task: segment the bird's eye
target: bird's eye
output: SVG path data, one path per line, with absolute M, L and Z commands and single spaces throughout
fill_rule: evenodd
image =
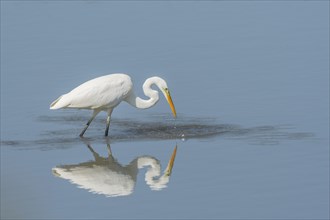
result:
M 163 89 L 166 91 L 168 91 L 168 88 Z

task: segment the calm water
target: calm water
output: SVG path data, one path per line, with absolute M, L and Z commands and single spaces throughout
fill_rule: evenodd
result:
M 1 1 L 1 218 L 210 218 L 320 218 L 329 219 L 329 1 L 275 1 L 163 2 L 76 1 L 64 2 L 49 1 L 43 2 Z M 106 114 L 100 114 L 87 130 L 85 140 L 77 137 L 92 112 L 73 110 L 49 111 L 49 104 L 60 95 L 87 80 L 106 73 L 128 72 L 134 80 L 138 94 L 142 95 L 141 85 L 149 76 L 158 75 L 167 80 L 179 116 L 175 121 L 164 98 L 153 108 L 146 110 L 137 110 L 124 103 L 114 110 L 109 139 L 103 137 Z M 171 175 L 163 174 L 176 146 L 177 150 Z

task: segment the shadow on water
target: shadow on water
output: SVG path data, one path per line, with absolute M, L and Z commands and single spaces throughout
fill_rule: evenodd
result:
M 142 121 L 134 119 L 112 119 L 110 129 L 110 134 L 111 142 L 117 142 L 137 140 L 167 140 L 174 139 L 178 140 L 201 139 L 206 139 L 218 137 L 241 140 L 251 144 L 272 145 L 284 140 L 298 140 L 312 137 L 313 133 L 301 132 L 294 132 L 292 127 L 287 125 L 269 126 L 258 126 L 245 128 L 241 126 L 232 124 L 218 124 L 214 118 L 204 118 L 182 117 L 176 119 L 172 119 L 167 115 L 154 115 L 149 118 Z M 85 123 L 90 118 L 82 116 L 77 116 L 65 115 L 63 116 L 40 116 L 37 120 L 38 123 L 49 123 L 51 128 L 61 128 L 66 127 L 66 129 L 45 131 L 35 140 L 2 140 L 0 145 L 8 145 L 25 149 L 30 149 L 35 148 L 43 150 L 47 150 L 55 148 L 67 148 L 71 146 L 70 144 L 79 144 L 80 140 L 78 136 Z M 104 132 L 105 121 L 98 118 L 96 118 L 84 136 L 94 142 L 104 142 L 105 137 L 100 139 Z
M 58 177 L 66 180 L 80 188 L 87 190 L 92 193 L 105 195 L 107 197 L 127 196 L 133 193 L 136 184 L 138 171 L 143 168 L 147 167 L 147 170 L 145 174 L 145 183 L 153 190 L 161 190 L 167 187 L 169 182 L 177 150 L 176 146 L 162 175 L 160 161 L 154 157 L 150 156 L 138 156 L 127 165 L 123 166 L 113 157 L 109 143 L 107 143 L 108 151 L 108 157 L 102 157 L 97 153 L 93 149 L 89 142 L 85 140 L 86 145 L 93 155 L 95 160 L 77 164 L 67 165 L 59 165 L 52 169 L 53 174 Z

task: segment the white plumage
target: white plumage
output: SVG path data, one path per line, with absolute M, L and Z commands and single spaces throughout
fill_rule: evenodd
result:
M 137 179 L 138 169 L 147 168 L 147 172 L 145 174 L 145 180 L 147 184 L 153 190 L 161 190 L 166 187 L 169 181 L 176 155 L 177 147 L 175 147 L 167 166 L 163 174 L 161 174 L 161 167 L 160 163 L 156 158 L 149 156 L 140 156 L 133 160 L 130 164 L 123 166 L 111 155 L 110 145 L 108 145 L 109 153 L 108 157 L 106 158 L 100 156 L 94 151 L 89 144 L 88 147 L 94 155 L 94 161 L 90 161 L 78 164 L 57 166 L 52 169 L 53 174 L 58 177 L 69 180 L 72 183 L 76 185 L 80 188 L 85 189 L 93 193 L 102 194 L 108 197 L 125 196 L 133 193 Z
M 122 100 L 126 98 L 128 93 L 132 90 L 133 86 L 131 79 L 128 75 L 122 74 L 112 74 L 110 75 L 102 76 L 88 81 L 82 84 L 75 88 L 70 92 L 61 96 L 51 104 L 50 109 L 70 108 L 89 109 L 96 109 L 101 108 L 105 110 L 118 105 Z
M 176 116 L 176 111 L 165 80 L 159 77 L 152 77 L 147 79 L 143 85 L 143 90 L 146 96 L 151 99 L 145 100 L 136 96 L 133 90 L 133 84 L 130 76 L 120 73 L 103 76 L 90 80 L 78 86 L 68 93 L 61 96 L 50 104 L 50 109 L 72 108 L 81 109 L 88 109 L 93 110 L 93 114 L 80 135 L 82 137 L 91 122 L 100 111 L 106 111 L 108 115 L 105 133 L 107 137 L 110 124 L 110 120 L 113 109 L 123 101 L 125 101 L 137 108 L 144 109 L 152 107 L 158 102 L 159 98 L 158 91 L 152 89 L 151 86 L 155 84 L 164 95 L 170 106 L 175 118 Z

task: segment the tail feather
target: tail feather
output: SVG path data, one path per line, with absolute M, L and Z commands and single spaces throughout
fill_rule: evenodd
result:
M 65 107 L 65 105 L 59 103 L 59 102 L 63 96 L 64 95 L 61 96 L 51 103 L 50 108 L 51 109 L 59 109 Z

